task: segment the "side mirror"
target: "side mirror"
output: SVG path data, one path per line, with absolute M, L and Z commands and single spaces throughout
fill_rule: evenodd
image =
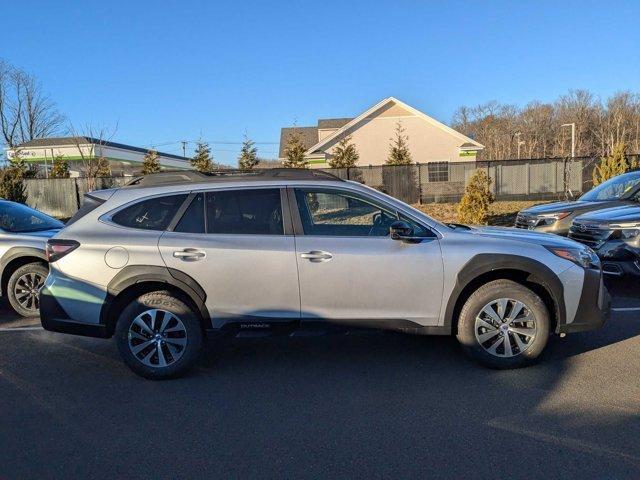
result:
M 396 221 L 390 225 L 390 235 L 391 239 L 396 240 L 407 240 L 413 238 L 413 229 L 407 222 L 403 221 Z

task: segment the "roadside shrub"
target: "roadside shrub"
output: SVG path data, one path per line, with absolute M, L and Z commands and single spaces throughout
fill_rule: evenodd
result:
M 64 156 L 60 155 L 54 157 L 53 164 L 50 175 L 51 178 L 69 178 L 70 176 L 69 165 Z
M 0 170 L 0 198 L 21 203 L 26 203 L 27 199 L 26 191 L 26 187 L 24 183 L 24 172 L 20 166 L 10 165 Z
M 596 186 L 615 176 L 625 173 L 631 169 L 638 167 L 637 161 L 628 161 L 626 154 L 626 146 L 624 142 L 619 142 L 614 147 L 610 154 L 607 157 L 603 157 L 593 171 L 593 185 Z
M 477 170 L 470 179 L 469 184 L 466 186 L 464 195 L 458 206 L 458 222 L 466 224 L 486 224 L 489 213 L 490 205 L 494 202 L 494 197 L 490 190 L 491 184 L 491 180 L 484 170 Z

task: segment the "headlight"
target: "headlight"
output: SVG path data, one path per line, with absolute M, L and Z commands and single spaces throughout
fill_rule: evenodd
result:
M 547 246 L 546 248 L 552 253 L 562 258 L 570 261 L 584 268 L 600 268 L 600 261 L 596 253 L 592 249 L 588 248 L 553 247 Z
M 545 226 L 552 225 L 559 220 L 564 219 L 572 213 L 570 210 L 566 212 L 562 212 L 546 214 L 541 214 L 537 216 L 539 220 L 537 226 Z
M 620 232 L 621 238 L 626 240 L 630 240 L 634 239 L 640 235 L 640 230 L 636 229 L 622 229 Z
M 640 225 L 636 222 L 628 222 L 624 223 L 616 224 L 611 224 L 610 227 L 620 231 L 620 238 L 624 240 L 630 240 L 634 239 L 640 235 Z

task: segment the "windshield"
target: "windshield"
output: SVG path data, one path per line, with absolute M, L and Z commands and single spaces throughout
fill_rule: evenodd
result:
M 579 200 L 590 201 L 601 201 L 621 199 L 625 196 L 640 183 L 640 171 L 623 174 L 615 177 L 603 183 L 581 196 Z
M 63 223 L 45 214 L 21 204 L 9 202 L 0 202 L 0 229 L 7 232 L 16 233 L 24 233 L 42 231 L 63 228 Z

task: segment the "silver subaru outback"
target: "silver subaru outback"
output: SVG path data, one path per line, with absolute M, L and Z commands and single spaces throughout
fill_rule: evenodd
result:
M 415 334 L 456 335 L 466 353 L 491 368 L 515 368 L 529 364 L 541 354 L 550 335 L 600 328 L 609 313 L 610 299 L 603 285 L 599 258 L 587 247 L 562 237 L 507 228 L 473 227 L 441 224 L 411 207 L 376 190 L 319 171 L 276 169 L 249 173 L 229 172 L 207 176 L 196 172 L 155 174 L 137 179 L 126 187 L 89 193 L 82 210 L 46 245 L 51 269 L 40 296 L 42 324 L 47 330 L 105 338 L 114 336 L 123 359 L 133 371 L 147 378 L 158 379 L 180 376 L 196 363 L 205 335 L 256 336 L 316 332 L 323 329 L 379 328 Z

